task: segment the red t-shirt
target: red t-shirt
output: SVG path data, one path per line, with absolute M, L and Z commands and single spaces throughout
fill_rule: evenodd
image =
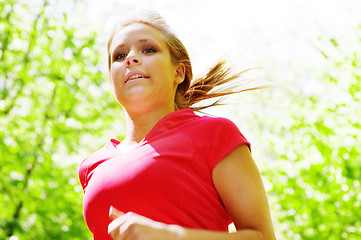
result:
M 84 217 L 90 230 L 94 235 L 95 240 L 104 239 L 110 239 L 107 233 L 107 228 L 110 221 L 108 216 L 110 205 L 124 212 L 131 211 L 160 222 L 194 228 L 227 231 L 231 220 L 218 195 L 212 180 L 212 171 L 216 164 L 220 161 L 235 148 L 242 144 L 249 144 L 232 121 L 224 118 L 203 117 L 195 115 L 191 109 L 184 109 L 169 114 L 159 121 L 136 149 L 122 153 L 115 148 L 121 142 L 113 138 L 101 149 L 87 157 L 80 165 L 79 176 L 84 192 L 83 207 Z

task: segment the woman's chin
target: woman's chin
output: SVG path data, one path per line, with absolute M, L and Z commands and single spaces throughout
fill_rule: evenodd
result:
M 131 91 L 127 91 L 126 94 L 117 95 L 116 97 L 119 103 L 123 106 L 125 106 L 129 104 L 139 103 L 140 104 L 142 103 L 151 101 L 153 97 L 151 97 L 151 92 L 144 89 L 131 89 Z

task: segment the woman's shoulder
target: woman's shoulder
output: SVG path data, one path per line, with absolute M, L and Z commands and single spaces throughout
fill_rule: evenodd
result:
M 243 135 L 237 126 L 234 122 L 227 118 L 221 117 L 201 116 L 196 119 L 190 124 L 186 127 L 181 130 L 185 133 L 193 144 L 198 150 L 198 152 L 204 159 L 208 159 L 210 168 L 213 169 L 215 165 L 234 149 L 238 146 L 245 144 L 250 148 L 250 144 L 246 138 Z
M 80 165 L 86 165 L 89 163 L 94 161 L 95 160 L 99 160 L 99 158 L 103 158 L 101 156 L 107 155 L 112 151 L 116 149 L 116 144 L 117 146 L 120 142 L 119 140 L 111 138 L 111 139 L 108 140 L 105 145 L 96 151 L 92 153 L 86 157 L 84 159 Z
M 228 139 L 233 139 L 240 138 L 246 140 L 237 126 L 234 122 L 227 118 L 221 117 L 203 116 L 199 116 L 184 124 L 180 129 L 183 132 L 188 135 L 192 139 L 197 142 L 216 142 Z
M 84 159 L 81 163 L 79 169 L 79 178 L 83 188 L 84 190 L 87 185 L 87 183 L 96 167 L 97 166 L 111 157 L 116 149 L 115 146 L 121 142 L 115 139 L 109 139 L 105 145 L 96 151 L 92 153 L 86 157 Z
M 222 117 L 218 117 L 203 115 L 205 116 L 199 116 L 193 120 L 190 124 L 192 126 L 196 129 L 206 131 L 206 133 L 210 133 L 216 131 L 216 130 L 233 131 L 239 131 L 239 129 L 238 128 L 234 122 L 227 118 Z

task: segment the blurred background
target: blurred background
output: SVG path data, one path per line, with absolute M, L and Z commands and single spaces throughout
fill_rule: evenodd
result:
M 125 133 L 123 112 L 113 97 L 108 83 L 106 45 L 109 34 L 116 20 L 123 16 L 143 10 L 154 10 L 160 13 L 183 42 L 190 54 L 195 74 L 200 75 L 219 59 L 224 58 L 237 70 L 258 67 L 244 78 L 255 78 L 261 82 L 270 82 L 277 87 L 238 94 L 224 99 L 227 105 L 208 109 L 207 114 L 226 117 L 234 121 L 252 145 L 253 155 L 261 171 L 269 198 L 274 224 L 278 239 L 361 239 L 361 233 L 361 123 L 361 0 L 295 0 L 255 1 L 231 0 L 155 0 L 151 1 L 95 0 L 0 0 L 0 239 L 92 239 L 82 216 L 82 192 L 77 173 L 80 162 L 89 154 L 102 147 L 109 138 L 122 139 Z

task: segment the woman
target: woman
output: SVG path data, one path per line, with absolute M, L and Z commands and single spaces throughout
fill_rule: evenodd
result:
M 108 43 L 108 55 L 110 79 L 116 99 L 124 109 L 126 117 L 127 134 L 123 141 L 112 139 L 101 149 L 87 157 L 80 166 L 79 175 L 84 191 L 84 216 L 88 226 L 96 240 L 101 239 L 198 239 L 275 239 L 267 198 L 259 172 L 250 154 L 250 145 L 232 122 L 223 118 L 202 117 L 195 115 L 193 111 L 201 108 L 190 108 L 193 104 L 205 99 L 233 93 L 225 89 L 209 93 L 215 86 L 220 86 L 238 77 L 239 73 L 232 76 L 222 61 L 213 67 L 205 77 L 192 81 L 192 71 L 188 53 L 180 41 L 169 29 L 160 16 L 154 13 L 144 13 L 121 22 L 116 25 Z M 233 221 L 238 231 L 230 234 L 226 227 Z

